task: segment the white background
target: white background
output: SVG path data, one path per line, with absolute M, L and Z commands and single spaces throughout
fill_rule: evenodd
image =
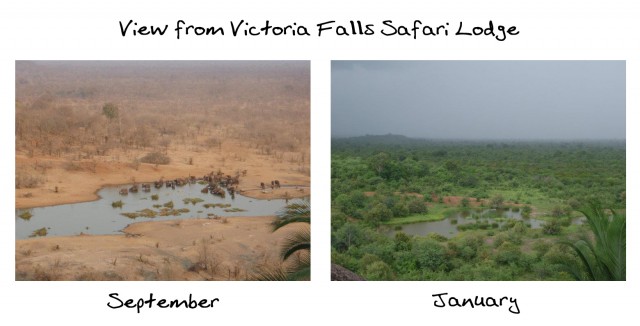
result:
M 3 324 L 85 324 L 140 323 L 161 325 L 192 324 L 353 324 L 378 325 L 429 324 L 435 322 L 467 322 L 496 325 L 531 325 L 567 323 L 597 324 L 615 322 L 629 324 L 638 308 L 638 222 L 638 131 L 633 123 L 638 121 L 638 101 L 640 40 L 638 22 L 640 11 L 635 1 L 439 1 L 389 1 L 383 4 L 326 0 L 308 4 L 304 1 L 140 1 L 4 1 L 0 6 L 0 102 L 0 134 L 3 163 L 0 172 L 1 196 L 0 241 L 0 309 Z M 627 93 L 628 263 L 627 282 L 330 282 L 330 63 L 332 59 L 425 60 L 627 60 Z M 312 282 L 15 282 L 14 202 L 15 140 L 14 126 L 15 60 L 311 60 L 311 83 L 313 228 Z M 416 40 L 402 37 L 385 37 L 379 34 L 382 20 L 410 25 L 416 18 L 429 25 L 451 24 L 450 34 L 458 23 L 486 25 L 491 18 L 495 24 L 516 25 L 521 34 L 500 42 L 488 37 L 420 37 Z M 128 298 L 148 297 L 151 291 L 156 298 L 181 299 L 192 293 L 195 298 L 220 298 L 214 309 L 147 309 L 138 314 L 132 309 L 111 310 L 106 305 L 112 292 Z M 229 22 L 242 19 L 261 25 L 267 19 L 276 25 L 298 24 L 308 26 L 313 37 L 230 37 Z M 521 313 L 515 316 L 503 308 L 434 308 L 432 294 L 446 292 L 459 297 L 488 296 L 517 298 Z M 376 24 L 376 36 L 315 36 L 315 24 L 329 20 L 348 25 L 350 19 Z M 225 37 L 190 37 L 176 40 L 173 28 L 178 19 L 200 26 L 225 26 Z M 121 37 L 118 22 L 136 20 L 141 25 L 170 25 L 163 37 Z

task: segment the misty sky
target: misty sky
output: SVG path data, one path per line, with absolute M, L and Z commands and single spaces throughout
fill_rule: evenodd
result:
M 625 61 L 332 61 L 332 136 L 337 137 L 386 134 L 390 133 L 422 138 L 469 139 L 625 139 Z

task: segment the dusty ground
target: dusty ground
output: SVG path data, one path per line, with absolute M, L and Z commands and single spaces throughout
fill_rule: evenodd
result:
M 29 157 L 21 153 L 16 153 L 16 167 L 30 169 L 32 173 L 37 173 L 46 181 L 37 188 L 16 189 L 16 208 L 24 208 L 89 201 L 97 199 L 96 192 L 104 185 L 123 184 L 135 182 L 150 182 L 162 178 L 166 179 L 183 178 L 192 175 L 201 177 L 206 174 L 220 170 L 226 174 L 234 175 L 238 171 L 247 170 L 246 176 L 240 176 L 240 190 L 244 195 L 262 199 L 309 196 L 310 179 L 307 165 L 302 166 L 298 163 L 259 154 L 237 143 L 230 142 L 220 149 L 212 151 L 192 151 L 178 148 L 167 151 L 172 160 L 170 165 L 141 164 L 135 169 L 130 162 L 135 158 L 141 156 L 146 152 L 133 152 L 115 154 L 72 163 L 78 166 L 74 169 L 70 169 L 68 160 L 49 157 Z M 279 180 L 282 187 L 278 189 L 270 189 L 270 180 Z M 260 187 L 261 181 L 268 185 L 264 191 Z M 190 158 L 193 164 L 188 164 Z
M 274 217 L 242 217 L 217 220 L 202 219 L 135 223 L 125 229 L 126 235 L 48 237 L 16 241 L 16 280 L 248 280 L 261 269 L 280 268 L 279 243 L 287 230 L 272 233 L 269 223 Z M 46 182 L 38 188 L 16 189 L 16 207 L 20 208 L 96 200 L 96 191 L 106 184 L 119 184 L 185 177 L 191 175 L 200 176 L 219 169 L 226 174 L 233 174 L 237 171 L 247 170 L 246 176 L 240 178 L 240 190 L 244 195 L 260 198 L 289 198 L 309 196 L 309 174 L 297 164 L 256 154 L 238 144 L 230 144 L 229 148 L 223 147 L 219 151 L 197 152 L 176 149 L 168 153 L 175 158 L 170 165 L 140 164 L 137 170 L 125 161 L 140 154 L 130 152 L 119 157 L 111 156 L 77 163 L 80 169 L 69 170 L 67 161 L 48 157 L 30 158 L 24 155 L 16 155 L 16 166 L 47 166 L 45 173 Z M 270 180 L 280 180 L 281 189 L 271 189 Z M 264 191 L 260 187 L 260 181 L 269 185 Z M 192 164 L 188 164 L 188 158 L 192 158 Z
M 193 176 L 200 177 L 217 171 L 233 176 L 240 174 L 239 192 L 244 195 L 264 199 L 310 196 L 310 157 L 309 64 L 296 62 L 72 62 L 21 62 L 16 63 L 16 208 L 26 208 L 96 200 L 98 190 L 104 186 L 148 182 Z M 91 236 L 49 237 L 16 241 L 16 279 L 113 280 L 172 279 L 247 279 L 257 268 L 279 266 L 278 244 L 283 235 L 280 230 L 273 234 L 267 225 L 270 217 L 220 220 L 189 220 L 132 224 L 126 231 L 141 236 Z M 157 163 L 163 155 L 172 161 L 166 165 L 140 163 L 150 153 L 155 153 Z M 271 189 L 271 180 L 279 180 L 281 188 Z
M 249 280 L 259 269 L 276 269 L 282 264 L 278 255 L 280 239 L 287 234 L 285 229 L 272 234 L 269 224 L 273 217 L 244 217 L 219 220 L 201 219 L 135 223 L 124 230 L 129 235 L 79 236 L 41 238 L 16 241 L 16 280 Z M 46 182 L 38 188 L 16 189 L 16 207 L 21 208 L 97 200 L 96 191 L 106 184 L 120 184 L 186 177 L 190 175 L 200 176 L 219 169 L 226 174 L 233 174 L 237 171 L 247 170 L 246 176 L 240 178 L 240 190 L 244 195 L 259 198 L 289 198 L 309 196 L 310 177 L 298 164 L 256 154 L 237 144 L 230 144 L 228 148 L 210 152 L 192 152 L 184 150 L 169 150 L 169 154 L 175 158 L 170 165 L 140 164 L 137 170 L 124 161 L 141 154 L 130 152 L 119 157 L 111 156 L 79 163 L 80 169 L 68 170 L 68 161 L 45 157 L 31 158 L 24 155 L 16 155 L 16 166 L 48 166 L 45 172 Z M 270 180 L 280 180 L 281 189 L 271 189 Z M 268 185 L 264 191 L 260 186 L 261 181 Z M 192 164 L 188 164 L 188 158 L 192 158 Z
M 202 219 L 134 223 L 125 229 L 126 235 L 78 236 L 41 238 L 16 241 L 16 280 L 246 280 L 261 269 L 277 268 L 280 264 L 278 253 L 282 239 L 289 231 L 282 229 L 273 233 L 269 224 L 274 217 L 239 217 L 216 220 Z M 305 225 L 291 225 L 293 229 Z

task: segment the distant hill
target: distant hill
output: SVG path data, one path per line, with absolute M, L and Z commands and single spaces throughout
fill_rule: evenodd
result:
M 626 140 L 609 139 L 597 140 L 598 139 L 552 140 L 520 140 L 498 139 L 441 139 L 411 138 L 403 135 L 391 134 L 383 135 L 369 135 L 350 137 L 332 137 L 332 144 L 340 146 L 365 146 L 369 145 L 398 146 L 430 145 L 445 146 L 465 146 L 469 145 L 493 147 L 506 147 L 516 145 L 545 145 L 552 144 L 557 146 L 566 145 L 574 146 L 579 145 L 617 147 L 626 147 Z
M 372 144 L 393 145 L 401 145 L 414 144 L 424 142 L 424 139 L 409 138 L 409 137 L 403 135 L 388 134 L 384 135 L 369 135 L 352 137 L 344 138 L 333 138 L 332 141 L 336 141 L 350 143 L 356 145 Z

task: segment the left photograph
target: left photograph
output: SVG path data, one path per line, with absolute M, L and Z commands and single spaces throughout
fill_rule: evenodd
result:
M 28 281 L 217 280 L 310 280 L 310 61 L 15 61 L 15 279 Z

